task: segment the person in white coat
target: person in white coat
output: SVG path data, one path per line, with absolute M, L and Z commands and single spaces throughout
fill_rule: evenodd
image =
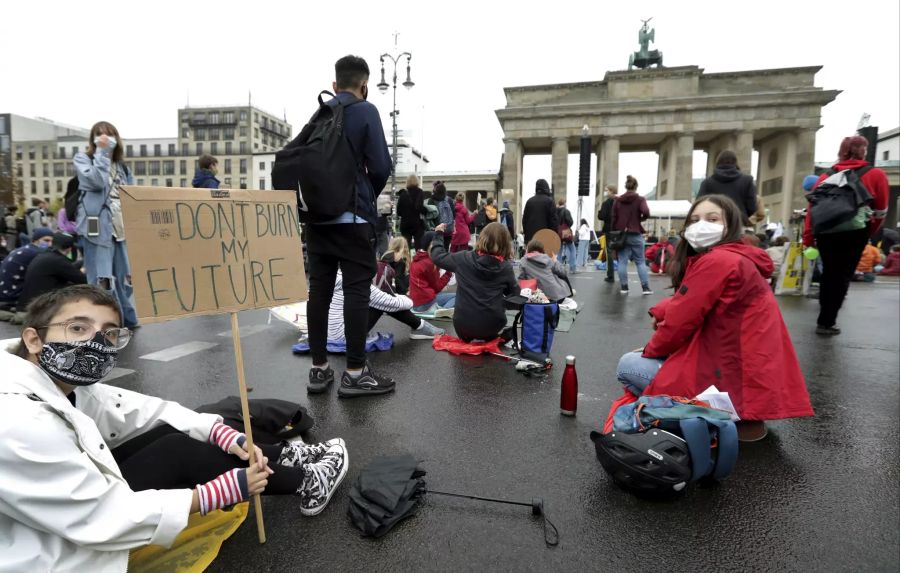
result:
M 44 294 L 31 302 L 16 355 L 0 350 L 0 502 L 0 571 L 126 571 L 129 550 L 149 544 L 169 546 L 185 527 L 190 513 L 212 511 L 238 502 L 258 493 L 298 493 L 301 513 L 312 516 L 322 511 L 347 470 L 346 445 L 339 439 L 311 446 L 298 442 L 256 447 L 257 464 L 246 468 L 249 455 L 243 434 L 225 425 L 218 416 L 198 413 L 171 402 L 98 383 L 116 364 L 117 352 L 129 342 L 131 331 L 120 326 L 122 318 L 115 295 L 95 286 L 77 285 Z

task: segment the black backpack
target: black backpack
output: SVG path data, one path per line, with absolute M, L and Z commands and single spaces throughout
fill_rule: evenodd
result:
M 362 101 L 357 99 L 346 104 L 337 101 L 336 105 L 329 105 L 321 99 L 323 94 L 336 97 L 328 91 L 322 91 L 318 96 L 319 108 L 295 139 L 277 153 L 271 175 L 274 190 L 296 190 L 298 202 L 298 216 L 302 223 L 329 221 L 348 211 L 356 212 L 356 181 L 362 170 L 350 143 L 344 132 L 344 108 Z
M 848 169 L 835 173 L 829 170 L 827 178 L 820 183 L 807 195 L 811 224 L 814 234 L 858 229 L 865 228 L 868 217 L 868 208 L 873 198 L 860 179 L 873 167 L 865 166 L 855 170 Z
M 64 207 L 66 211 L 66 216 L 67 220 L 74 223 L 77 217 L 77 210 L 80 199 L 80 195 L 79 182 L 77 177 L 72 177 L 67 184 L 67 188 L 64 199 Z

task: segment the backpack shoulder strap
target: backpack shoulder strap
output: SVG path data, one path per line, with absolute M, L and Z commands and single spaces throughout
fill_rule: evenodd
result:
M 711 439 L 706 420 L 697 417 L 678 420 L 681 432 L 687 444 L 691 459 L 692 471 L 691 481 L 696 481 L 710 473 L 713 467 L 710 444 Z
M 871 165 L 867 165 L 853 170 L 860 179 L 867 173 L 872 169 L 875 167 Z
M 712 475 L 715 479 L 722 479 L 730 474 L 734 467 L 737 460 L 739 447 L 736 427 L 734 423 L 729 420 L 722 420 L 706 419 L 707 423 L 712 425 L 717 428 L 717 454 L 715 464 Z

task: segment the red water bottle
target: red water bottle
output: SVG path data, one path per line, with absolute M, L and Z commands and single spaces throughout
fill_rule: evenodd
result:
M 575 356 L 570 355 L 566 357 L 566 366 L 563 375 L 561 387 L 561 397 L 560 406 L 561 414 L 569 416 L 575 416 L 577 408 L 577 399 L 578 389 L 577 374 L 575 368 Z

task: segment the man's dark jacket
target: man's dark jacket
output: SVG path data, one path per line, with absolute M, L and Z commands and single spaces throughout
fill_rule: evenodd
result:
M 602 204 L 598 214 L 598 218 L 603 224 L 602 233 L 608 233 L 612 231 L 612 218 L 613 208 L 615 201 L 615 197 L 608 197 Z
M 556 206 L 551 195 L 542 192 L 538 192 L 526 202 L 523 213 L 523 229 L 524 239 L 527 244 L 536 232 L 542 229 L 551 229 L 555 231 L 559 228 L 559 219 Z
M 705 195 L 718 194 L 727 196 L 733 200 L 746 217 L 745 224 L 749 222 L 749 218 L 758 210 L 756 187 L 752 176 L 744 174 L 734 165 L 725 165 L 720 167 L 716 167 L 713 175 L 705 179 L 701 184 L 698 194 L 698 198 Z
M 345 104 L 344 113 L 344 132 L 349 141 L 357 159 L 362 165 L 365 175 L 360 174 L 357 180 L 358 216 L 375 225 L 377 217 L 376 198 L 384 188 L 391 172 L 391 156 L 385 137 L 380 116 L 376 107 L 367 101 L 358 101 L 354 95 L 348 92 L 339 92 L 334 99 L 329 101 L 328 105 L 337 105 L 336 99 Z

